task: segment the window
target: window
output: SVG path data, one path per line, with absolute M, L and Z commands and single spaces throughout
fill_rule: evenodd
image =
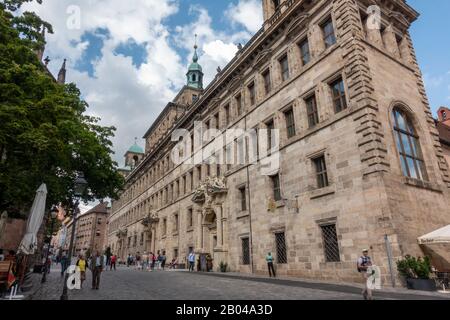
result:
M 141 233 L 140 242 L 140 246 L 143 246 L 144 242 L 144 233 Z
M 166 235 L 167 233 L 167 218 L 164 218 L 163 221 L 163 233 L 161 234 Z
M 265 93 L 268 94 L 270 93 L 271 89 L 271 82 L 270 69 L 267 69 L 263 74 L 264 85 Z
M 301 57 L 302 63 L 303 65 L 307 65 L 310 61 L 311 60 L 309 43 L 308 39 L 306 39 L 300 43 L 299 46 Z
M 242 247 L 242 265 L 250 265 L 250 242 L 249 238 L 243 238 L 241 239 Z
M 195 137 L 193 132 L 191 135 L 191 155 L 193 156 L 195 152 L 195 139 L 194 139 Z
M 193 172 L 192 170 L 189 174 L 190 180 L 190 190 L 193 191 L 194 189 L 194 183 Z
M 428 178 L 425 167 L 423 156 L 420 145 L 419 138 L 415 130 L 409 117 L 402 111 L 396 108 L 393 112 L 394 132 L 398 151 L 400 156 L 400 160 L 403 174 L 408 177 L 420 180 L 427 180 Z
M 313 127 L 319 123 L 318 109 L 315 95 L 314 95 L 309 98 L 307 98 L 305 102 L 306 102 L 308 119 L 309 127 Z
M 138 246 L 137 245 L 137 235 L 134 235 L 133 246 L 134 247 Z
M 285 234 L 284 232 L 280 232 L 275 234 L 276 245 L 277 255 L 277 263 L 280 264 L 286 264 L 287 262 L 287 250 L 286 245 Z
M 188 208 L 187 218 L 187 222 L 188 228 L 189 228 L 193 227 L 193 210 L 191 207 L 189 210 Z
M 241 211 L 246 211 L 247 209 L 246 191 L 246 187 L 244 186 L 240 188 L 239 189 L 240 199 L 241 207 Z
M 175 214 L 174 217 L 174 224 L 173 228 L 174 232 L 178 232 L 179 224 L 179 218 L 178 214 Z
M 178 258 L 179 252 L 178 248 L 175 248 L 174 251 L 174 258 Z
M 279 61 L 281 69 L 282 79 L 284 81 L 288 80 L 290 75 L 288 57 L 287 55 L 284 55 Z
M 215 129 L 219 130 L 219 115 L 218 113 L 214 115 Z
M 226 127 L 229 123 L 230 121 L 230 110 L 229 105 L 226 105 L 224 108 L 225 126 L 226 124 Z
M 236 103 L 237 113 L 239 117 L 242 113 L 242 95 L 240 94 L 238 94 L 235 99 L 236 101 Z
M 325 45 L 327 49 L 336 43 L 336 37 L 335 35 L 333 23 L 331 18 L 325 22 L 322 26 L 322 30 L 323 30 Z
M 331 84 L 334 108 L 335 108 L 335 112 L 338 113 L 346 109 L 347 107 L 347 103 L 344 84 L 342 78 L 341 78 Z
M 203 167 L 199 166 L 196 168 L 197 172 L 198 181 L 197 185 L 200 185 L 200 183 L 202 180 L 202 168 Z
M 255 84 L 252 82 L 248 87 L 249 97 L 250 105 L 254 105 L 255 103 Z
M 321 226 L 322 231 L 323 243 L 325 255 L 326 262 L 340 262 L 340 254 L 337 235 L 336 230 L 336 224 L 332 224 L 328 225 Z
M 198 95 L 194 95 L 196 94 L 192 95 L 192 99 L 194 103 L 195 102 L 198 100 Z
M 288 138 L 294 137 L 296 135 L 295 122 L 293 110 L 291 107 L 290 109 L 284 112 L 285 118 L 286 119 L 287 135 Z
M 274 9 L 277 10 L 279 8 L 280 4 L 280 0 L 272 0 L 273 6 L 274 4 Z
M 282 200 L 281 193 L 280 178 L 279 174 L 275 174 L 277 175 L 271 176 L 271 177 L 274 200 L 276 201 L 278 201 Z
M 317 180 L 317 187 L 320 189 L 329 186 L 328 176 L 327 171 L 325 156 L 321 156 L 313 160 L 315 167 L 316 174 Z
M 271 150 L 273 146 L 273 142 L 272 135 L 274 128 L 274 122 L 275 121 L 271 120 L 267 123 L 266 122 L 267 132 L 267 147 L 269 151 Z

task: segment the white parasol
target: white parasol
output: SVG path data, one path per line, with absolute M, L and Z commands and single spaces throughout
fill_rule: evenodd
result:
M 47 190 L 46 185 L 42 184 L 36 192 L 36 195 L 31 209 L 30 214 L 27 225 L 27 230 L 25 235 L 19 247 L 19 252 L 29 255 L 34 254 L 37 247 L 37 234 L 41 226 L 44 217 L 46 204 Z
M 423 245 L 439 243 L 450 243 L 450 225 L 447 226 L 442 228 L 423 236 L 418 239 L 419 243 Z

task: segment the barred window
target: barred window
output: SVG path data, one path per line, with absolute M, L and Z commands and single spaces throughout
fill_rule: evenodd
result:
M 397 147 L 400 156 L 400 160 L 403 174 L 408 177 L 420 180 L 427 180 L 428 178 L 418 136 L 410 119 L 404 112 L 398 109 L 394 109 L 393 113 L 394 131 Z
M 333 102 L 336 114 L 346 109 L 347 107 L 347 103 L 344 84 L 342 78 L 341 78 L 331 84 L 332 93 L 333 97 Z
M 336 38 L 333 23 L 331 18 L 330 17 L 322 26 L 322 28 L 324 36 L 324 40 L 326 48 L 328 48 L 335 44 L 336 42 Z
M 340 254 L 337 234 L 336 231 L 336 224 L 332 224 L 328 225 L 321 226 L 322 232 L 324 250 L 325 254 L 326 262 L 340 262 Z
M 312 127 L 313 127 L 319 123 L 319 117 L 318 112 L 317 103 L 315 95 L 313 95 L 305 100 L 307 108 L 308 121 L 310 129 Z
M 141 233 L 140 244 L 141 247 L 144 243 L 144 233 Z
M 295 136 L 296 134 L 295 124 L 294 113 L 292 108 L 289 109 L 289 110 L 284 113 L 286 121 L 287 131 L 287 137 L 290 138 Z
M 242 265 L 249 265 L 250 263 L 250 243 L 249 238 L 243 238 L 241 239 L 242 243 Z
M 317 158 L 313 160 L 315 167 L 317 179 L 317 186 L 319 189 L 324 188 L 329 186 L 329 183 L 327 169 L 326 165 L 325 156 L 324 155 L 322 156 Z
M 299 44 L 300 51 L 301 55 L 302 64 L 305 65 L 306 65 L 310 62 L 311 58 L 310 51 L 309 42 L 307 38 Z
M 289 79 L 290 75 L 289 65 L 288 56 L 286 55 L 284 55 L 279 61 L 281 68 L 282 80 L 285 81 Z
M 286 264 L 287 262 L 287 252 L 285 235 L 284 231 L 280 233 L 276 233 L 275 235 L 277 254 L 277 263 L 280 264 Z

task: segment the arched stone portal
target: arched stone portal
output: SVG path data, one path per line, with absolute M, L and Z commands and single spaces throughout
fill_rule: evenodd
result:
M 225 183 L 225 178 L 208 179 L 196 191 L 192 200 L 195 204 L 195 210 L 198 216 L 198 236 L 196 252 L 201 255 L 209 254 L 213 258 L 214 270 L 218 270 L 220 262 L 228 262 L 227 250 L 228 246 L 224 241 L 224 233 L 227 229 L 226 223 L 227 219 L 224 216 L 224 206 L 227 190 Z

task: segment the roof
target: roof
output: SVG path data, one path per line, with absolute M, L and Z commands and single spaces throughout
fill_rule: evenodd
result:
M 132 145 L 128 151 L 130 153 L 132 153 L 143 154 L 144 152 L 143 148 L 142 148 L 135 143 L 133 146 Z
M 198 71 L 202 72 L 202 68 L 200 64 L 196 62 L 192 62 L 194 63 L 191 63 L 188 70 L 189 72 L 194 71 Z
M 437 124 L 436 124 L 439 134 L 440 141 L 445 144 L 450 146 L 450 127 L 441 122 L 437 122 Z
M 108 202 L 102 202 L 84 214 L 82 215 L 86 215 L 94 213 L 108 213 Z

